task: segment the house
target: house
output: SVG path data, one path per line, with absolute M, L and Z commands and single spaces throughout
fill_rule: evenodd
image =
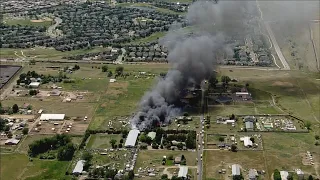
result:
M 232 167 L 232 176 L 236 176 L 240 175 L 240 165 L 236 164 L 233 164 Z
M 236 92 L 235 96 L 236 94 L 236 97 L 240 98 L 245 101 L 250 100 L 252 99 L 251 94 L 248 92 Z
M 40 86 L 40 82 L 32 82 L 28 85 L 32 88 L 38 88 Z
M 280 175 L 282 180 L 287 180 L 289 175 L 290 174 L 286 171 L 280 171 Z
M 247 147 L 252 147 L 253 143 L 250 139 L 250 137 L 246 136 L 247 137 L 243 137 L 239 139 L 244 142 L 244 146 Z
M 249 175 L 249 180 L 257 180 L 258 173 L 257 173 L 256 169 L 250 169 L 249 172 L 248 177 Z
M 130 148 L 135 146 L 137 138 L 140 132 L 140 131 L 136 129 L 131 129 L 129 133 L 126 140 L 125 145 L 126 148 Z
M 61 95 L 61 91 L 56 89 L 55 89 L 51 91 L 50 94 L 52 96 L 60 96 Z
M 180 164 L 181 162 L 181 156 L 177 156 L 176 158 L 175 156 L 174 163 L 175 164 Z
M 254 126 L 253 122 L 247 121 L 249 122 L 245 122 L 245 127 L 247 131 L 253 131 L 254 130 Z
M 156 136 L 156 132 L 149 132 L 147 136 L 151 138 L 152 140 L 155 139 Z
M 5 145 L 17 145 L 20 141 L 20 140 L 12 138 L 10 139 L 9 139 L 5 141 Z
M 188 169 L 188 167 L 186 166 L 180 166 L 179 168 L 178 177 L 181 177 L 183 179 L 187 179 Z
M 72 174 L 77 176 L 82 174 L 85 161 L 86 160 L 79 160 L 76 165 L 72 173 Z
M 296 169 L 296 174 L 297 172 L 298 178 L 299 180 L 303 180 L 304 178 L 304 172 L 300 169 Z
M 65 116 L 65 114 L 41 114 L 40 119 L 40 120 L 44 121 L 55 120 L 55 121 L 64 120 Z

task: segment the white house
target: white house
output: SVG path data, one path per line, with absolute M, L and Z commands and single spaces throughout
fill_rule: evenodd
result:
M 32 88 L 38 88 L 40 86 L 40 82 L 32 82 L 28 85 Z
M 239 139 L 244 142 L 244 146 L 247 147 L 252 147 L 253 143 L 250 139 L 250 137 L 246 136 L 247 137 L 243 137 Z
M 188 168 L 187 166 L 180 166 L 178 174 L 178 177 L 187 178 Z

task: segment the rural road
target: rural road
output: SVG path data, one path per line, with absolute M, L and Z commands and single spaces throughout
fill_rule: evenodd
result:
M 62 22 L 62 19 L 58 17 L 56 17 L 55 20 L 55 24 L 54 24 L 49 27 L 48 28 L 47 32 L 50 37 L 56 37 L 56 34 L 54 34 L 54 31 L 58 25 Z
M 290 67 L 282 53 L 278 44 L 269 24 L 269 22 L 265 22 L 263 19 L 263 13 L 260 8 L 260 4 L 259 4 L 258 0 L 256 0 L 256 2 L 258 9 L 260 13 L 260 16 L 261 20 L 264 24 L 266 28 L 269 35 L 268 39 L 269 38 L 270 38 L 272 43 L 270 48 L 269 49 L 273 46 L 283 66 L 282 70 L 290 70 Z M 279 67 L 276 63 L 275 60 L 275 58 L 273 57 L 275 64 Z
M 272 30 L 271 30 L 270 26 L 268 22 L 264 22 L 265 25 L 267 30 L 270 37 L 275 50 L 283 66 L 283 70 L 290 70 L 290 67 L 282 53 L 278 44 Z
M 121 48 L 122 54 L 118 56 L 117 61 L 116 59 L 115 64 L 123 64 L 122 59 L 124 56 L 126 52 L 127 51 L 123 48 Z
M 202 114 L 200 117 L 200 132 L 201 133 L 197 134 L 198 138 L 197 145 L 197 159 L 198 157 L 197 166 L 197 180 L 202 180 L 203 168 L 203 145 L 205 144 L 201 143 L 205 140 L 203 139 L 204 135 L 204 90 L 202 87 L 202 96 L 201 100 Z

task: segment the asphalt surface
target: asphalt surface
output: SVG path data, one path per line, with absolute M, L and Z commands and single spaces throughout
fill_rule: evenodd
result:
M 197 180 L 202 180 L 203 168 L 203 151 L 204 147 L 202 146 L 205 144 L 201 143 L 204 141 L 204 113 L 203 111 L 200 117 L 200 131 L 201 132 L 197 133 L 197 160 L 198 158 L 197 167 Z M 202 94 L 201 105 L 203 108 L 204 100 L 204 90 L 202 90 Z

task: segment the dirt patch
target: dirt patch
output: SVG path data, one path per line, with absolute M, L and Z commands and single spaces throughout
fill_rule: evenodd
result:
M 43 22 L 45 21 L 43 20 L 29 20 L 32 22 L 38 23 Z
M 106 94 L 109 95 L 119 95 L 128 90 L 127 89 L 127 88 L 129 84 L 127 83 L 129 82 L 113 82 L 115 83 L 110 83 L 108 89 L 106 90 Z
M 287 87 L 293 87 L 293 84 L 289 82 L 279 81 L 277 81 L 273 83 L 272 86 L 276 86 Z

